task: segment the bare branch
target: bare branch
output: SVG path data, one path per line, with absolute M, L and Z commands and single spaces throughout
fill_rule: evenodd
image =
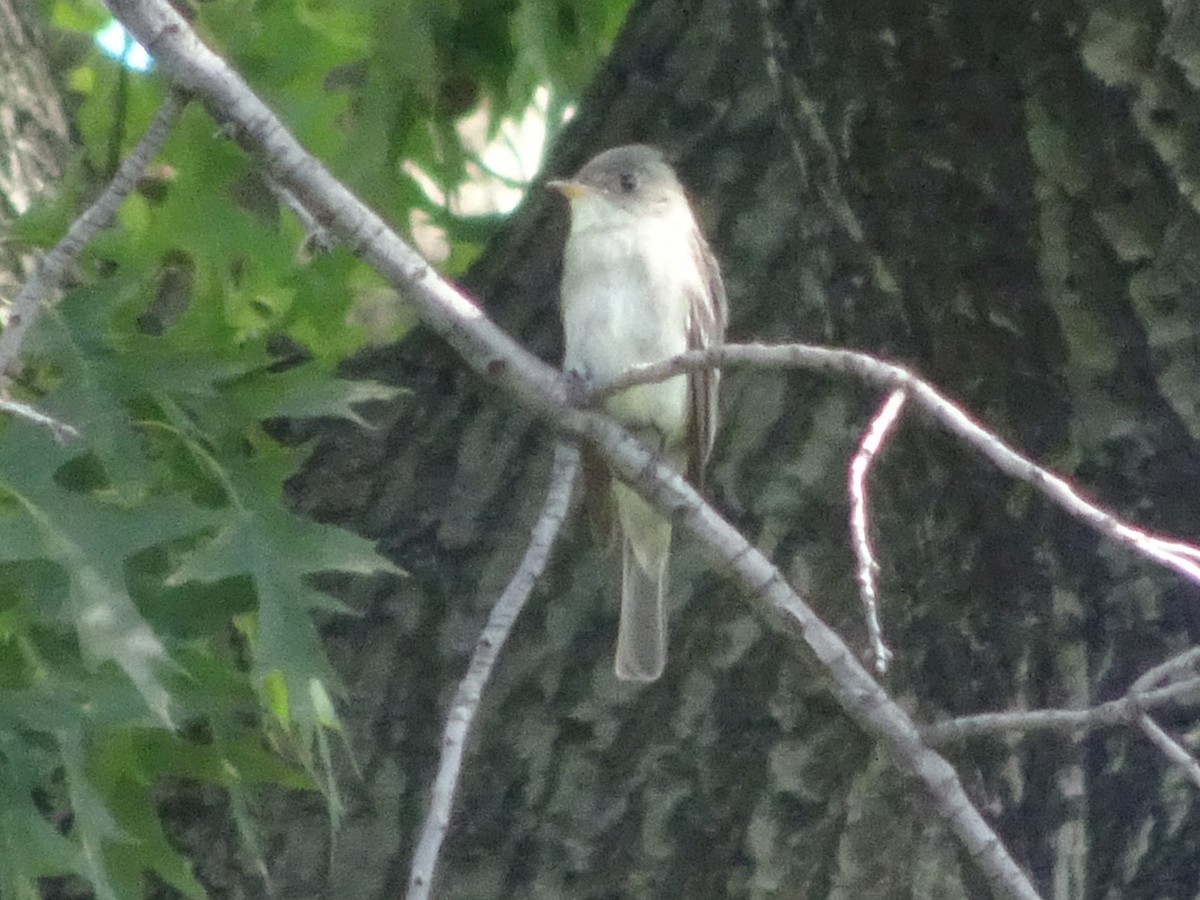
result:
M 15 300 L 0 338 L 0 381 L 7 377 L 15 367 L 25 335 L 38 316 L 42 302 L 59 291 L 69 269 L 84 247 L 94 239 L 99 232 L 110 225 L 123 201 L 135 188 L 138 180 L 167 139 L 186 102 L 179 94 L 169 91 L 141 141 L 118 168 L 111 181 L 92 204 L 76 219 L 56 246 L 43 255 Z
M 852 541 L 857 562 L 857 576 L 875 662 L 875 671 L 882 676 L 886 671 L 894 653 L 884 643 L 878 613 L 876 575 L 879 569 L 869 531 L 867 475 L 872 464 L 896 422 L 906 400 L 906 393 L 898 388 L 890 395 L 872 421 L 849 467 L 849 492 L 851 512 L 850 516 Z
M 1013 449 L 926 381 L 905 368 L 865 353 L 796 343 L 781 345 L 750 344 L 725 346 L 685 353 L 671 360 L 637 368 L 593 392 L 593 401 L 639 384 L 653 383 L 676 375 L 711 367 L 747 363 L 762 367 L 811 369 L 852 375 L 882 387 L 907 390 L 911 399 L 946 429 L 964 439 L 1008 475 L 1030 483 L 1073 516 L 1085 522 L 1109 538 L 1200 584 L 1200 547 L 1145 531 L 1120 520 L 1117 516 L 1083 497 L 1069 482 Z
M 566 442 L 556 446 L 550 482 L 542 511 L 534 528 L 523 560 L 503 593 L 496 603 L 478 640 L 466 674 L 460 683 L 450 708 L 443 736 L 440 765 L 431 794 L 430 805 L 414 854 L 407 895 L 408 900 L 428 900 L 441 847 L 448 828 L 467 740 L 477 712 L 483 690 L 501 650 L 536 581 L 540 577 L 566 513 L 579 465 L 579 450 Z

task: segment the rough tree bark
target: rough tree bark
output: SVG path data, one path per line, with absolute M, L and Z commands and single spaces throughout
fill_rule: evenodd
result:
M 567 172 L 600 148 L 636 138 L 673 151 L 727 274 L 734 339 L 829 341 L 904 360 L 961 399 L 992 427 L 1136 522 L 1187 538 L 1200 538 L 1200 397 L 1196 187 L 1200 22 L 1188 3 L 1015 1 L 981 7 L 975 2 L 644 0 L 550 165 Z M 765 628 L 683 539 L 676 554 L 670 665 L 663 681 L 642 689 L 616 683 L 611 673 L 616 570 L 577 520 L 509 648 L 486 699 L 437 891 L 439 897 L 982 897 L 987 889 L 920 797 L 830 701 L 813 661 Z M 328 623 L 327 636 L 350 692 L 346 715 L 362 776 L 346 776 L 351 809 L 331 855 L 321 803 L 285 799 L 263 813 L 279 824 L 269 856 L 280 897 L 376 898 L 399 895 L 438 753 L 443 709 L 481 622 L 520 554 L 546 479 L 551 435 L 473 377 L 437 342 L 417 332 L 401 346 L 359 360 L 357 370 L 412 389 L 403 402 L 379 413 L 376 433 L 330 430 L 295 493 L 306 510 L 375 536 L 411 578 L 345 585 L 362 618 Z M 979 711 L 1081 705 L 1121 694 L 1142 670 L 1196 639 L 1198 591 L 1107 543 L 916 419 L 906 424 L 874 474 L 874 530 L 883 569 L 884 622 L 898 657 L 887 684 L 923 720 Z M 1137 733 L 978 738 L 948 751 L 975 797 L 1046 897 L 1185 897 L 1198 891 L 1196 794 Z M 865 646 L 847 534 L 846 461 L 879 396 L 865 388 L 808 375 L 740 372 L 728 376 L 710 494 L 858 646 Z M 565 214 L 552 199 L 535 193 L 473 273 L 470 285 L 504 326 L 550 360 L 559 353 L 555 295 Z M 1196 724 L 1193 714 L 1164 718 L 1177 735 Z
M 8 233 L 14 220 L 29 209 L 37 198 L 45 201 L 47 192 L 62 175 L 71 147 L 60 95 L 47 67 L 45 41 L 36 17 L 26 3 L 0 0 L 0 120 L 0 236 Z M 0 241 L 0 300 L 10 301 L 24 280 L 30 260 L 21 257 L 9 241 Z

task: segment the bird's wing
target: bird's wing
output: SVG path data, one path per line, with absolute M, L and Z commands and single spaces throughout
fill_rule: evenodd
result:
M 693 252 L 704 290 L 691 296 L 689 315 L 688 349 L 703 349 L 723 343 L 728 315 L 726 294 L 717 261 L 698 228 L 694 231 Z M 688 476 L 697 487 L 703 485 L 703 473 L 714 443 L 717 418 L 717 403 L 720 374 L 718 369 L 709 369 L 689 375 L 689 393 L 691 410 L 688 439 Z

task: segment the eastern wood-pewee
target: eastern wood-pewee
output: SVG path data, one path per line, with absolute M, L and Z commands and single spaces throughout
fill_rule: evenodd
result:
M 648 146 L 632 145 L 606 150 L 587 163 L 573 179 L 548 182 L 570 200 L 571 227 L 565 250 L 561 296 L 565 341 L 564 368 L 599 386 L 637 365 L 665 360 L 685 351 L 722 343 L 727 319 L 725 293 L 718 266 L 698 226 L 680 182 L 660 152 Z M 622 545 L 622 598 L 615 662 L 615 675 L 624 680 L 653 681 L 663 673 L 666 656 L 665 584 L 672 525 L 628 487 L 613 481 Z M 607 399 L 606 410 L 630 427 L 699 485 L 713 444 L 717 414 L 718 370 L 710 370 L 624 391 Z

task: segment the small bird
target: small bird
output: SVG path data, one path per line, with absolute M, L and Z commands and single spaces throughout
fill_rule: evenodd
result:
M 564 368 L 596 387 L 638 365 L 663 361 L 688 350 L 722 344 L 727 322 L 727 301 L 717 262 L 703 236 L 677 176 L 658 150 L 642 144 L 605 150 L 585 165 L 572 179 L 548 182 L 570 201 L 571 224 L 564 255 L 561 307 L 565 338 Z M 666 660 L 665 589 L 672 525 L 628 486 L 612 482 L 622 546 L 621 609 L 614 668 L 618 679 L 653 682 L 663 674 Z M 712 369 L 625 390 L 607 399 L 605 408 L 700 487 L 716 429 L 719 371 Z

